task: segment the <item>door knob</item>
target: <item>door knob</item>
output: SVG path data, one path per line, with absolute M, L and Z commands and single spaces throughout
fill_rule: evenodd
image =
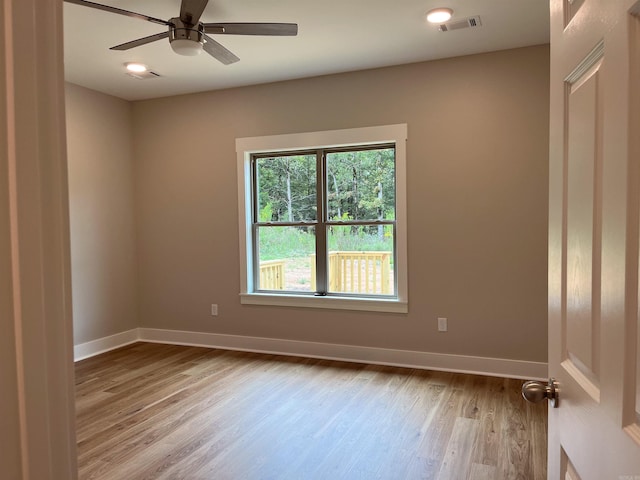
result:
M 555 379 L 550 378 L 547 384 L 539 381 L 528 381 L 523 384 L 522 389 L 522 396 L 528 401 L 532 403 L 537 403 L 545 399 L 549 400 L 552 407 L 556 408 L 559 406 L 558 385 Z

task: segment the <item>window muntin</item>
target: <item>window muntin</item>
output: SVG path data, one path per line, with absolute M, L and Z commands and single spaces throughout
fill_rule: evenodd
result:
M 270 152 L 251 155 L 252 190 L 252 230 L 254 291 L 275 293 L 397 298 L 397 288 L 395 232 L 396 190 L 395 167 L 395 144 L 332 148 L 322 148 L 300 152 Z

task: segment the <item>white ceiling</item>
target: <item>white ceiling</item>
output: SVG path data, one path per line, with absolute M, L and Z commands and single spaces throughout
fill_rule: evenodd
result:
M 204 53 L 196 57 L 183 57 L 173 53 L 166 39 L 125 51 L 111 51 L 108 47 L 163 31 L 165 27 L 141 20 L 68 3 L 64 3 L 66 79 L 73 83 L 129 100 L 137 100 L 387 66 L 549 43 L 549 4 L 546 0 L 217 0 L 211 0 L 201 18 L 203 22 L 289 22 L 300 25 L 297 37 L 272 37 L 211 35 L 240 58 L 239 62 L 226 66 Z M 92 0 L 96 2 L 167 20 L 179 14 L 181 0 Z M 425 22 L 424 15 L 430 9 L 443 6 L 453 8 L 455 20 L 477 15 L 481 17 L 482 27 L 444 32 Z M 125 74 L 123 63 L 136 61 L 146 64 L 162 78 L 139 80 Z

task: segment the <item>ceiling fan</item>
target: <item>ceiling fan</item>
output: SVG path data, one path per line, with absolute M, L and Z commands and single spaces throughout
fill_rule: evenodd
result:
M 191 56 L 199 54 L 202 50 L 226 65 L 240 61 L 238 57 L 218 42 L 211 38 L 208 34 L 289 36 L 297 35 L 298 25 L 294 23 L 202 23 L 200 18 L 209 0 L 182 0 L 179 16 L 168 20 L 164 20 L 114 7 L 83 0 L 64 0 L 67 2 L 147 21 L 169 27 L 167 31 L 130 41 L 110 48 L 112 50 L 126 50 L 166 38 L 168 38 L 173 51 L 181 55 Z

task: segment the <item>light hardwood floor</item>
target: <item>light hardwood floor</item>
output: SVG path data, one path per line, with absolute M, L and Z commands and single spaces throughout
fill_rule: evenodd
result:
M 125 480 L 158 479 L 203 480 L 278 479 L 354 480 L 358 479 L 523 480 L 546 480 L 546 405 L 529 405 L 520 397 L 520 380 L 217 350 L 201 348 L 139 343 L 76 363 L 77 431 L 80 479 Z

